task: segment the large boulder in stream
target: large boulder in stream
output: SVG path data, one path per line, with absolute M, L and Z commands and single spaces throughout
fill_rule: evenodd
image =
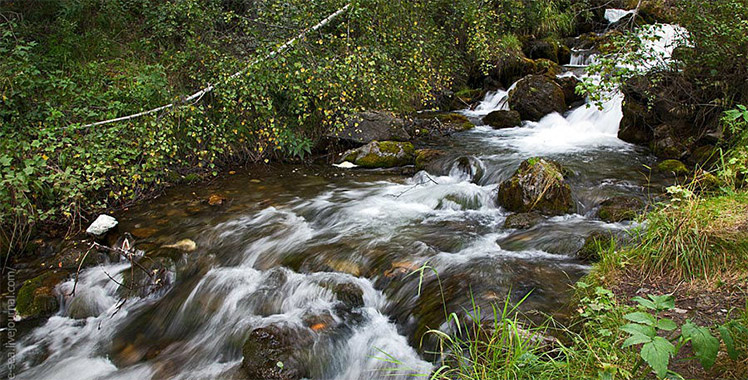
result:
M 566 102 L 563 89 L 551 79 L 543 75 L 530 75 L 519 81 L 514 89 L 509 93 L 508 102 L 510 109 L 518 112 L 523 120 L 527 120 L 538 121 L 544 116 L 553 112 L 563 113 L 566 109 Z
M 373 141 L 408 141 L 411 137 L 406 130 L 407 122 L 391 113 L 384 111 L 365 111 L 357 114 L 348 121 L 346 127 L 342 130 L 338 131 L 327 136 L 356 145 L 366 144 Z
M 545 215 L 561 215 L 574 212 L 576 208 L 572 198 L 570 186 L 565 182 L 561 165 L 548 159 L 535 157 L 524 161 L 510 179 L 504 182 L 499 186 L 498 197 L 498 203 L 505 208 L 513 212 L 526 213 L 533 211 Z
M 278 324 L 265 326 L 253 330 L 245 342 L 242 350 L 243 356 L 242 369 L 247 379 L 286 380 L 295 380 L 309 377 L 309 371 L 300 359 L 307 348 L 311 346 L 314 341 L 312 333 L 309 329 Z
M 415 147 L 410 143 L 406 142 L 384 141 L 374 141 L 362 147 L 348 151 L 344 155 L 343 161 L 351 162 L 363 168 L 389 168 L 410 165 L 414 164 L 415 158 Z
M 488 125 L 496 129 L 501 129 L 517 127 L 521 125 L 521 117 L 518 111 L 502 110 L 497 110 L 499 111 L 494 111 L 485 116 L 482 120 L 484 124 Z

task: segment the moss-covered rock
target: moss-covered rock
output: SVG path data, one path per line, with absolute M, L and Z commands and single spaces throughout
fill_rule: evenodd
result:
M 416 170 L 428 170 L 428 166 L 432 163 L 445 155 L 445 152 L 439 150 L 433 149 L 420 149 L 415 152 L 415 164 Z
M 639 198 L 628 196 L 620 196 L 611 198 L 601 203 L 600 207 L 597 213 L 598 217 L 605 222 L 612 223 L 635 219 L 640 213 L 644 207 L 644 203 Z
M 501 206 L 513 212 L 524 213 L 534 211 L 544 215 L 561 215 L 575 211 L 576 207 L 571 195 L 571 189 L 565 181 L 561 165 L 548 159 L 535 157 L 524 161 L 512 177 L 500 185 L 498 195 L 498 201 Z
M 19 316 L 26 318 L 35 318 L 48 316 L 53 314 L 59 310 L 59 302 L 54 290 L 55 286 L 67 277 L 67 273 L 60 271 L 50 271 L 28 280 L 24 282 L 18 292 L 16 300 L 16 310 Z
M 501 60 L 494 62 L 493 69 L 489 73 L 490 77 L 501 84 L 506 88 L 518 80 L 528 75 L 534 74 L 537 70 L 535 61 L 522 55 L 510 54 L 504 56 Z
M 703 168 L 708 170 L 713 168 L 718 161 L 719 155 L 714 145 L 705 145 L 697 147 L 693 150 L 687 160 L 687 163 L 692 166 L 699 166 Z
M 523 120 L 527 120 L 538 121 L 544 116 L 553 112 L 563 113 L 567 109 L 564 93 L 561 87 L 551 79 L 542 75 L 530 75 L 518 82 L 516 86 L 509 94 L 508 101 L 510 109 L 517 111 Z
M 411 137 L 406 130 L 406 121 L 390 112 L 384 111 L 367 111 L 356 114 L 348 120 L 344 129 L 329 134 L 327 137 L 347 142 L 353 144 L 366 144 L 373 141 L 408 141 Z
M 610 232 L 596 231 L 587 236 L 582 247 L 577 253 L 577 257 L 581 260 L 589 262 L 596 262 L 600 260 L 600 251 L 610 246 L 610 245 L 616 238 L 614 234 Z
M 580 82 L 576 77 L 572 76 L 566 76 L 562 77 L 557 77 L 553 80 L 560 86 L 564 93 L 565 100 L 568 106 L 572 107 L 583 104 L 585 100 L 583 96 L 578 94 L 576 91 L 577 86 Z
M 555 62 L 548 59 L 541 59 L 536 59 L 536 74 L 540 74 L 545 75 L 551 78 L 554 78 L 562 72 L 561 67 Z
M 439 114 L 435 116 L 438 121 L 443 124 L 449 129 L 455 131 L 464 131 L 469 130 L 475 127 L 466 116 L 460 114 L 454 113 L 447 113 L 445 114 Z
M 690 171 L 688 169 L 684 163 L 678 160 L 672 159 L 662 161 L 656 165 L 657 170 L 663 173 L 673 174 L 677 176 L 688 175 Z
M 357 165 L 364 168 L 389 168 L 415 164 L 415 150 L 412 144 L 408 142 L 381 141 L 373 141 L 362 147 L 349 151 L 344 154 L 344 161 L 352 162 Z
M 533 227 L 538 224 L 543 220 L 542 216 L 536 213 L 519 213 L 517 214 L 513 214 L 507 217 L 504 224 L 504 228 L 513 229 L 528 229 Z
M 558 63 L 559 61 L 559 49 L 560 43 L 552 39 L 542 39 L 538 40 L 530 40 L 524 43 L 523 50 L 524 53 L 528 58 L 537 60 L 540 59 L 546 59 Z
M 517 127 L 521 125 L 521 117 L 518 111 L 502 110 L 497 110 L 499 111 L 494 111 L 485 116 L 482 120 L 484 124 L 488 125 L 496 129 L 500 129 Z

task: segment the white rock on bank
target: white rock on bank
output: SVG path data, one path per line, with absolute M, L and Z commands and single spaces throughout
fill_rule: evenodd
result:
M 86 233 L 90 234 L 94 236 L 102 236 L 117 226 L 118 222 L 114 217 L 104 214 L 100 214 L 97 218 L 86 230 Z
M 349 169 L 358 167 L 359 166 L 348 161 L 345 161 L 339 164 L 333 164 L 334 168 L 335 167 L 346 169 Z

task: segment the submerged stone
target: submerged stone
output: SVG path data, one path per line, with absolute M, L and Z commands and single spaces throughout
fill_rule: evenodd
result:
M 536 213 L 517 213 L 519 214 L 514 214 L 507 217 L 504 224 L 504 228 L 515 229 L 527 229 L 531 228 L 543 221 L 543 217 Z
M 194 251 L 197 247 L 196 243 L 192 240 L 190 239 L 183 239 L 175 243 L 167 245 L 164 245 L 163 248 L 167 248 L 176 249 L 185 252 L 190 252 Z
M 571 193 L 571 189 L 565 181 L 561 165 L 548 159 L 535 157 L 524 161 L 512 177 L 499 186 L 498 199 L 499 204 L 510 211 L 521 213 L 534 211 L 544 215 L 561 215 L 574 212 L 576 208 Z
M 55 286 L 66 278 L 67 273 L 56 271 L 51 271 L 25 281 L 22 285 L 18 292 L 16 300 L 16 310 L 19 316 L 23 318 L 35 318 L 48 316 L 53 314 L 59 310 L 59 302 L 55 290 Z
M 268 326 L 257 328 L 250 332 L 249 336 L 245 342 L 242 350 L 243 356 L 242 369 L 247 379 L 288 380 L 294 380 L 309 377 L 309 371 L 301 360 L 303 353 L 315 342 L 310 329 L 279 324 L 274 324 Z

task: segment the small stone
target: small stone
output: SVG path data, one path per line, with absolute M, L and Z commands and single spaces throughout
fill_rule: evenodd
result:
M 193 240 L 189 239 L 184 239 L 172 244 L 168 245 L 164 245 L 163 248 L 170 248 L 175 249 L 186 252 L 190 252 L 194 251 L 197 247 L 196 243 Z
M 344 169 L 349 169 L 358 167 L 359 166 L 348 161 L 346 161 L 339 164 L 333 164 L 334 167 L 336 167 Z
M 676 308 L 673 310 L 678 314 L 686 314 L 688 311 L 684 309 Z
M 155 234 L 158 230 L 154 228 L 144 227 L 142 228 L 138 228 L 131 230 L 131 234 L 136 237 L 142 239 L 148 238 Z
M 535 213 L 517 213 L 519 214 L 514 214 L 507 217 L 504 224 L 504 228 L 515 229 L 528 229 L 533 227 L 542 221 L 543 219 L 539 214 Z
M 257 179 L 251 179 L 250 182 L 253 183 L 261 183 L 261 180 Z
M 86 230 L 86 233 L 97 237 L 101 237 L 111 230 L 117 226 L 118 222 L 115 218 L 105 214 L 100 214 L 97 218 Z

